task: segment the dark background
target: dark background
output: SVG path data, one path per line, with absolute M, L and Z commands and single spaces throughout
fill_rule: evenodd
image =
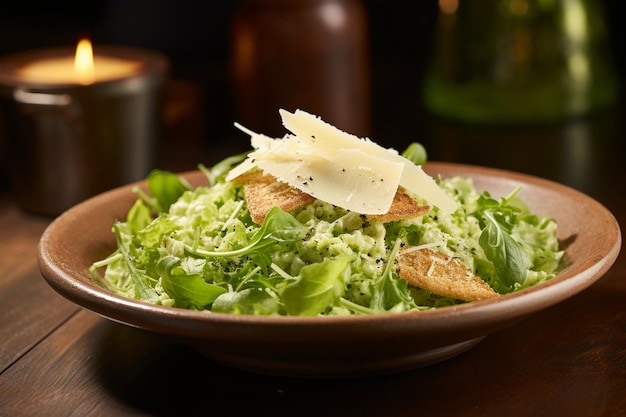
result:
M 0 56 L 35 48 L 75 44 L 80 34 L 89 34 L 96 48 L 98 44 L 117 44 L 147 47 L 163 52 L 171 59 L 171 77 L 186 87 L 198 114 L 191 127 L 181 130 L 180 142 L 198 140 L 210 146 L 218 141 L 228 142 L 236 133 L 232 127 L 235 118 L 229 81 L 230 25 L 235 2 L 214 0 L 197 1 L 147 0 L 125 1 L 121 0 L 80 2 L 68 1 L 41 2 L 4 0 L 0 16 Z M 371 105 L 372 125 L 368 136 L 385 146 L 398 146 L 417 140 L 428 142 L 429 130 L 423 129 L 424 117 L 420 107 L 419 92 L 421 76 L 429 61 L 438 4 L 435 0 L 365 0 L 368 17 L 371 66 Z M 616 66 L 620 75 L 624 73 L 624 27 L 621 2 L 617 0 L 604 0 L 608 27 Z

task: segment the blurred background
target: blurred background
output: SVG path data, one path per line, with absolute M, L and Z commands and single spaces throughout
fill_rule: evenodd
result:
M 98 45 L 115 44 L 146 47 L 165 53 L 171 61 L 170 79 L 165 92 L 160 167 L 177 170 L 195 169 L 198 163 L 212 164 L 228 154 L 249 148 L 249 138 L 232 127 L 237 120 L 251 129 L 275 136 L 283 136 L 277 107 L 305 109 L 354 134 L 368 137 L 385 146 L 402 150 L 412 141 L 425 143 L 431 159 L 497 165 L 497 156 L 502 154 L 503 166 L 551 177 L 585 189 L 585 176 L 568 171 L 548 172 L 539 168 L 544 161 L 536 156 L 538 147 L 570 147 L 571 141 L 588 143 L 576 137 L 589 135 L 589 129 L 602 129 L 620 116 L 623 83 L 618 82 L 625 70 L 623 6 L 619 0 L 443 0 L 357 0 L 339 1 L 243 0 L 237 1 L 109 0 L 45 2 L 4 0 L 0 17 L 0 56 L 48 46 L 74 45 L 82 33 L 91 37 L 96 54 Z M 488 110 L 481 115 L 466 115 L 462 100 L 485 103 L 493 98 L 447 88 L 455 83 L 478 79 L 478 90 L 491 92 L 485 71 L 503 80 L 548 78 L 567 64 L 574 77 L 594 71 L 585 91 L 599 96 L 589 102 L 577 103 L 576 91 L 554 93 L 561 101 L 554 106 L 570 109 L 564 113 L 527 114 L 518 118 Z M 512 61 L 536 62 L 533 67 L 512 67 L 498 49 L 507 38 Z M 540 96 L 535 103 L 516 98 L 504 107 L 538 109 L 543 100 Z M 528 149 L 508 149 L 506 137 L 528 137 Z M 550 46 L 550 36 L 569 36 L 570 44 Z M 482 147 L 489 158 L 474 152 L 471 161 L 464 157 L 466 148 Z M 598 127 L 570 123 L 584 118 L 602 119 Z M 564 51 L 569 52 L 573 61 L 545 63 Z M 544 50 L 524 48 L 542 35 Z M 580 31 L 581 12 L 591 17 Z M 536 169 L 528 168 L 528 159 L 539 159 Z M 1 173 L 3 186 L 8 187 L 6 171 Z M 586 46 L 582 52 L 577 49 L 577 39 Z M 8 158 L 0 140 L 0 156 Z M 509 90 L 503 90 L 506 97 L 514 97 Z M 496 97 L 494 108 L 503 107 Z

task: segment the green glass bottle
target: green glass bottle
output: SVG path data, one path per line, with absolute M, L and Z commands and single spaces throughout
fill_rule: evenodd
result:
M 520 124 L 553 122 L 587 114 L 615 103 L 618 98 L 618 83 L 609 49 L 608 37 L 601 3 L 596 0 L 439 0 L 439 17 L 431 67 L 425 76 L 422 94 L 425 107 L 436 114 L 450 119 L 476 124 Z

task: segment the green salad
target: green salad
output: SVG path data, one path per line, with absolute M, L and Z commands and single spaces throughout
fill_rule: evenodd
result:
M 476 190 L 470 178 L 436 178 L 437 184 L 459 205 L 455 212 L 446 213 L 433 206 L 426 214 L 412 218 L 385 222 L 318 200 L 290 212 L 273 207 L 260 225 L 252 221 L 241 183 L 225 180 L 227 173 L 246 157 L 242 155 L 231 157 L 210 169 L 201 166 L 211 185 L 192 188 L 177 174 L 156 170 L 147 177 L 147 192 L 136 189 L 138 198 L 125 219 L 116 222 L 112 227 L 118 246 L 110 256 L 93 264 L 91 272 L 101 284 L 116 294 L 154 304 L 217 313 L 298 316 L 334 316 L 373 314 L 431 309 L 468 302 L 461 299 L 440 295 L 414 285 L 399 276 L 396 260 L 404 248 L 427 248 L 455 259 L 499 294 L 507 294 L 548 280 L 558 273 L 563 252 L 559 248 L 554 219 L 533 214 L 517 196 L 518 188 L 505 197 L 494 199 L 488 192 Z M 421 166 L 425 161 L 425 153 L 420 145 L 412 145 L 401 155 Z

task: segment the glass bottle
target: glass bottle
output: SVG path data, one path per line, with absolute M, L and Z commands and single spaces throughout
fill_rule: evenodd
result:
M 601 2 L 592 0 L 439 0 L 440 10 L 432 65 L 424 80 L 423 99 L 426 108 L 445 118 L 476 124 L 544 123 L 557 121 L 586 114 L 614 104 L 618 97 L 617 79 L 608 48 L 608 39 Z
M 293 111 L 299 108 L 322 117 L 326 121 L 346 131 L 363 136 L 368 135 L 370 114 L 369 58 L 367 20 L 365 8 L 360 0 L 241 0 L 237 3 L 232 24 L 231 69 L 236 106 L 235 111 L 237 121 L 253 130 L 273 136 L 281 136 L 286 132 L 281 125 L 278 109 L 283 108 Z

